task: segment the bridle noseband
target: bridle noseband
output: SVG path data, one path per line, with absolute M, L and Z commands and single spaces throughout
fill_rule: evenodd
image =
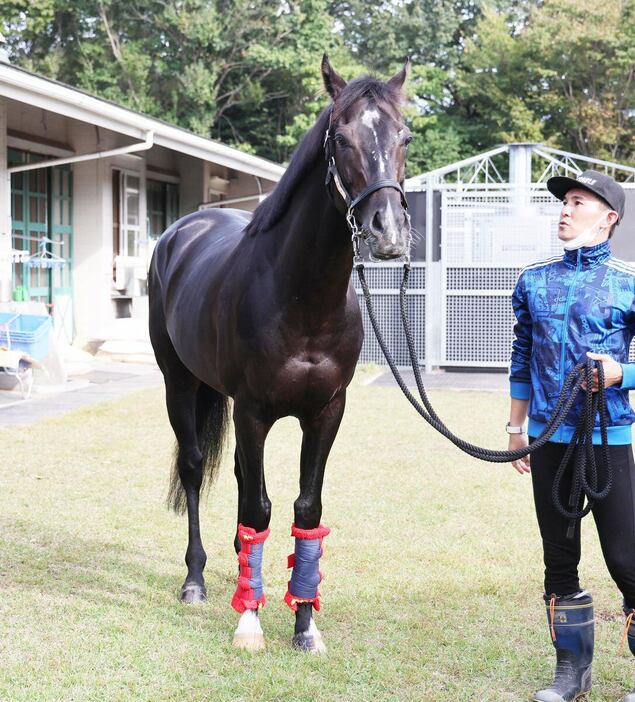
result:
M 327 168 L 325 184 L 332 198 L 332 192 L 328 187 L 332 180 L 347 208 L 345 216 L 347 224 L 350 230 L 354 256 L 354 264 L 361 262 L 362 258 L 360 252 L 360 240 L 362 236 L 362 229 L 357 222 L 354 212 L 355 208 L 368 196 L 379 189 L 388 188 L 396 189 L 400 193 L 402 205 L 406 211 L 406 215 L 409 219 L 407 200 L 402 186 L 398 181 L 391 179 L 383 179 L 375 182 L 365 188 L 353 199 L 344 185 L 337 169 L 333 144 L 333 137 L 331 133 L 332 121 L 332 111 L 329 117 L 329 123 L 325 133 L 323 146 L 327 163 Z

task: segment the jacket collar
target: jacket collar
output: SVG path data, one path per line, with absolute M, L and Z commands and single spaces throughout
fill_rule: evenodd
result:
M 571 251 L 565 250 L 563 258 L 564 262 L 572 266 L 576 266 L 580 257 L 581 265 L 586 268 L 593 267 L 601 264 L 611 256 L 610 241 L 607 240 L 591 247 L 583 247 L 580 249 Z

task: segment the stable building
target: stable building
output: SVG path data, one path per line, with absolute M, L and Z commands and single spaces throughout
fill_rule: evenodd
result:
M 166 227 L 178 217 L 201 208 L 231 206 L 252 211 L 272 189 L 284 171 L 284 167 L 144 115 L 4 62 L 0 59 L 0 303 L 26 299 L 45 303 L 51 312 L 58 341 L 98 339 L 101 329 L 119 315 L 143 314 L 147 303 L 146 274 L 154 242 Z

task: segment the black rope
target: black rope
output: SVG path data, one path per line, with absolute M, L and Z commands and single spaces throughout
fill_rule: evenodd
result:
M 417 412 L 433 427 L 465 453 L 484 461 L 500 463 L 513 461 L 532 453 L 546 444 L 568 415 L 585 381 L 587 386 L 584 410 L 554 478 L 552 496 L 555 508 L 564 517 L 571 522 L 566 536 L 573 537 L 576 522 L 588 514 L 596 502 L 606 498 L 612 486 L 612 471 L 608 449 L 606 403 L 602 362 L 589 359 L 584 363 L 576 364 L 565 380 L 553 412 L 541 435 L 526 447 L 512 451 L 493 450 L 480 447 L 465 441 L 448 429 L 436 413 L 429 400 L 422 379 L 413 336 L 407 314 L 407 285 L 410 269 L 410 264 L 404 264 L 404 274 L 400 291 L 400 311 L 415 380 L 423 407 L 408 389 L 382 336 L 375 316 L 362 262 L 355 266 L 359 276 L 370 321 L 382 351 L 400 389 Z M 600 490 L 592 438 L 595 421 L 598 411 L 600 415 L 600 428 L 606 472 L 605 486 Z M 566 507 L 561 497 L 561 484 L 571 460 L 574 455 L 571 490 Z M 591 391 L 594 367 L 598 369 L 599 390 L 594 395 Z

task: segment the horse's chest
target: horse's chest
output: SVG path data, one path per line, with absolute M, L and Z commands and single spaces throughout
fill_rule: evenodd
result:
M 288 358 L 278 369 L 272 378 L 271 391 L 273 403 L 290 411 L 298 408 L 322 406 L 329 402 L 348 382 L 340 362 L 328 354 L 312 351 Z
M 266 403 L 279 417 L 286 414 L 299 415 L 312 413 L 322 408 L 337 394 L 348 385 L 353 374 L 357 355 L 346 339 L 329 335 L 322 337 L 303 338 L 292 335 L 282 335 L 268 352 L 254 359 L 247 374 L 254 396 L 266 397 Z

